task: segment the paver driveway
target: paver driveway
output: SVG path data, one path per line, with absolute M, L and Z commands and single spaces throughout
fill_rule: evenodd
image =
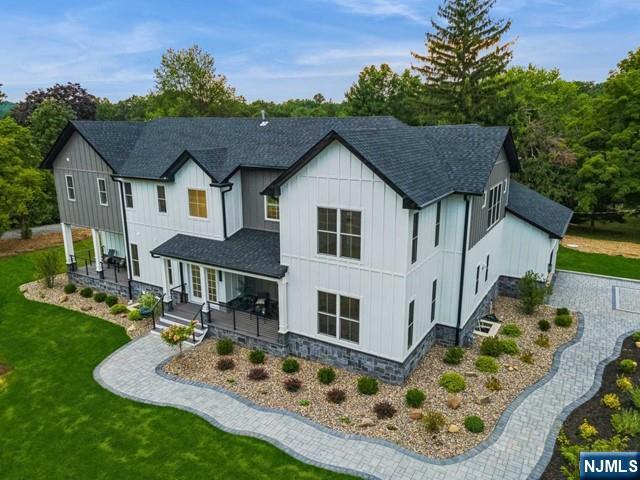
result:
M 501 479 L 538 478 L 550 459 L 556 435 L 564 418 L 576 406 L 592 396 L 598 390 L 603 366 L 618 354 L 623 337 L 640 327 L 640 314 L 614 309 L 615 287 L 622 287 L 627 294 L 640 288 L 640 283 L 564 272 L 560 272 L 550 303 L 580 311 L 584 317 L 575 342 L 566 346 L 556 357 L 552 371 L 546 378 L 526 391 L 508 408 L 490 437 L 478 447 L 460 456 L 445 460 L 436 460 L 420 456 L 387 442 L 335 432 L 296 415 L 255 406 L 247 401 L 218 388 L 170 378 L 156 368 L 176 352 L 163 344 L 159 336 L 149 335 L 128 344 L 110 356 L 95 369 L 94 376 L 104 387 L 120 395 L 148 403 L 173 406 L 194 412 L 222 429 L 268 440 L 303 461 L 335 470 L 383 479 Z

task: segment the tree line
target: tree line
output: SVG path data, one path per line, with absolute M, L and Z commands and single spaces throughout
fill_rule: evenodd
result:
M 28 92 L 0 123 L 0 231 L 19 226 L 27 236 L 31 225 L 58 220 L 51 174 L 35 169 L 70 119 L 145 120 L 170 116 L 229 116 L 258 117 L 264 110 L 270 117 L 391 115 L 411 125 L 475 123 L 483 125 L 509 125 L 513 130 L 523 170 L 515 176 L 522 182 L 577 211 L 584 218 L 617 219 L 640 212 L 640 47 L 621 60 L 602 83 L 563 80 L 558 69 L 545 69 L 535 66 L 510 66 L 514 41 L 505 39 L 512 21 L 491 17 L 494 0 L 445 0 L 425 37 L 425 52 L 411 52 L 414 63 L 398 74 L 386 64 L 366 66 L 340 102 L 329 101 L 319 92 L 310 99 L 292 99 L 278 103 L 261 100 L 247 102 L 218 71 L 213 57 L 196 45 L 186 49 L 166 50 L 154 72 L 155 86 L 147 95 L 135 95 L 115 103 L 92 95 L 76 82 Z M 4 100 L 0 84 L 0 103 Z

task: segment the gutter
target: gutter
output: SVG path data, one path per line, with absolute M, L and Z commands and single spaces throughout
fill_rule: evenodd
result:
M 470 201 L 467 195 L 464 196 L 465 206 L 464 228 L 462 250 L 461 265 L 459 289 L 458 310 L 456 327 L 455 344 L 460 345 L 460 338 L 462 310 L 465 266 L 466 262 L 467 242 L 469 219 Z
M 127 257 L 128 287 L 129 300 L 133 300 L 132 285 L 131 286 L 132 273 L 130 243 L 129 238 L 124 195 L 123 181 L 118 178 L 112 177 L 114 181 L 118 183 L 119 187 L 120 194 L 121 208 L 123 221 L 125 242 L 125 246 Z
M 227 182 L 222 183 L 211 183 L 210 186 L 220 188 L 222 209 L 223 233 L 223 238 L 226 240 L 228 237 L 227 231 L 226 210 L 225 194 L 231 191 L 233 187 L 233 183 Z M 222 190 L 227 187 L 229 187 L 225 190 Z

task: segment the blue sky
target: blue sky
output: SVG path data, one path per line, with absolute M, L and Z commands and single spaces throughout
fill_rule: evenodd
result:
M 278 101 L 288 98 L 307 98 L 318 92 L 339 101 L 364 65 L 387 62 L 398 71 L 411 64 L 410 50 L 424 51 L 424 35 L 440 1 L 389 0 L 203 1 L 95 1 L 58 0 L 54 2 L 0 0 L 0 82 L 11 100 L 19 100 L 26 91 L 60 82 L 78 81 L 96 95 L 116 100 L 147 92 L 153 87 L 153 72 L 163 51 L 170 47 L 182 48 L 196 43 L 215 56 L 218 72 L 226 75 L 239 94 L 250 100 L 261 98 Z M 559 67 L 564 78 L 601 81 L 628 51 L 640 45 L 640 0 L 498 0 L 493 16 L 512 18 L 513 26 L 507 38 L 517 38 L 513 64 L 525 65 L 531 63 L 550 68 Z

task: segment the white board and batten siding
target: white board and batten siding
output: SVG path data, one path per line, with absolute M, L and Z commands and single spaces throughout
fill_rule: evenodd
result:
M 135 280 L 161 286 L 162 278 L 162 260 L 151 257 L 151 250 L 179 233 L 218 240 L 223 240 L 222 208 L 220 190 L 216 187 L 211 187 L 211 178 L 196 164 L 189 159 L 175 175 L 175 182 L 157 182 L 144 180 L 124 179 L 132 184 L 134 208 L 126 208 L 126 213 L 130 242 L 138 245 L 140 261 L 140 277 L 134 277 Z M 206 191 L 207 209 L 207 219 L 189 217 L 188 189 L 197 189 Z M 166 198 L 167 213 L 160 213 L 158 209 L 157 192 L 157 185 L 164 185 Z M 174 284 L 179 283 L 177 276 L 177 262 L 174 262 Z
M 555 268 L 556 255 L 559 243 L 557 239 L 550 238 L 547 233 L 507 212 L 505 219 L 504 248 L 502 254 L 502 269 L 505 275 L 513 277 L 522 277 L 528 270 L 532 270 L 546 279 L 546 277 L 552 250 L 554 252 L 552 268 Z
M 225 194 L 225 205 L 227 228 L 227 235 L 231 236 L 239 230 L 243 228 L 243 207 L 242 200 L 243 196 L 242 183 L 242 174 L 240 169 L 229 179 L 229 182 L 233 184 L 232 189 Z
M 402 198 L 340 143 L 334 141 L 282 186 L 280 199 L 281 217 L 280 231 L 281 263 L 289 267 L 288 298 L 288 314 L 290 331 L 354 349 L 392 359 L 403 360 L 407 259 L 409 210 L 402 209 Z M 341 208 L 361 211 L 361 260 L 354 260 L 317 254 L 317 207 Z M 360 338 L 357 344 L 317 333 L 317 290 L 341 294 L 360 299 Z

